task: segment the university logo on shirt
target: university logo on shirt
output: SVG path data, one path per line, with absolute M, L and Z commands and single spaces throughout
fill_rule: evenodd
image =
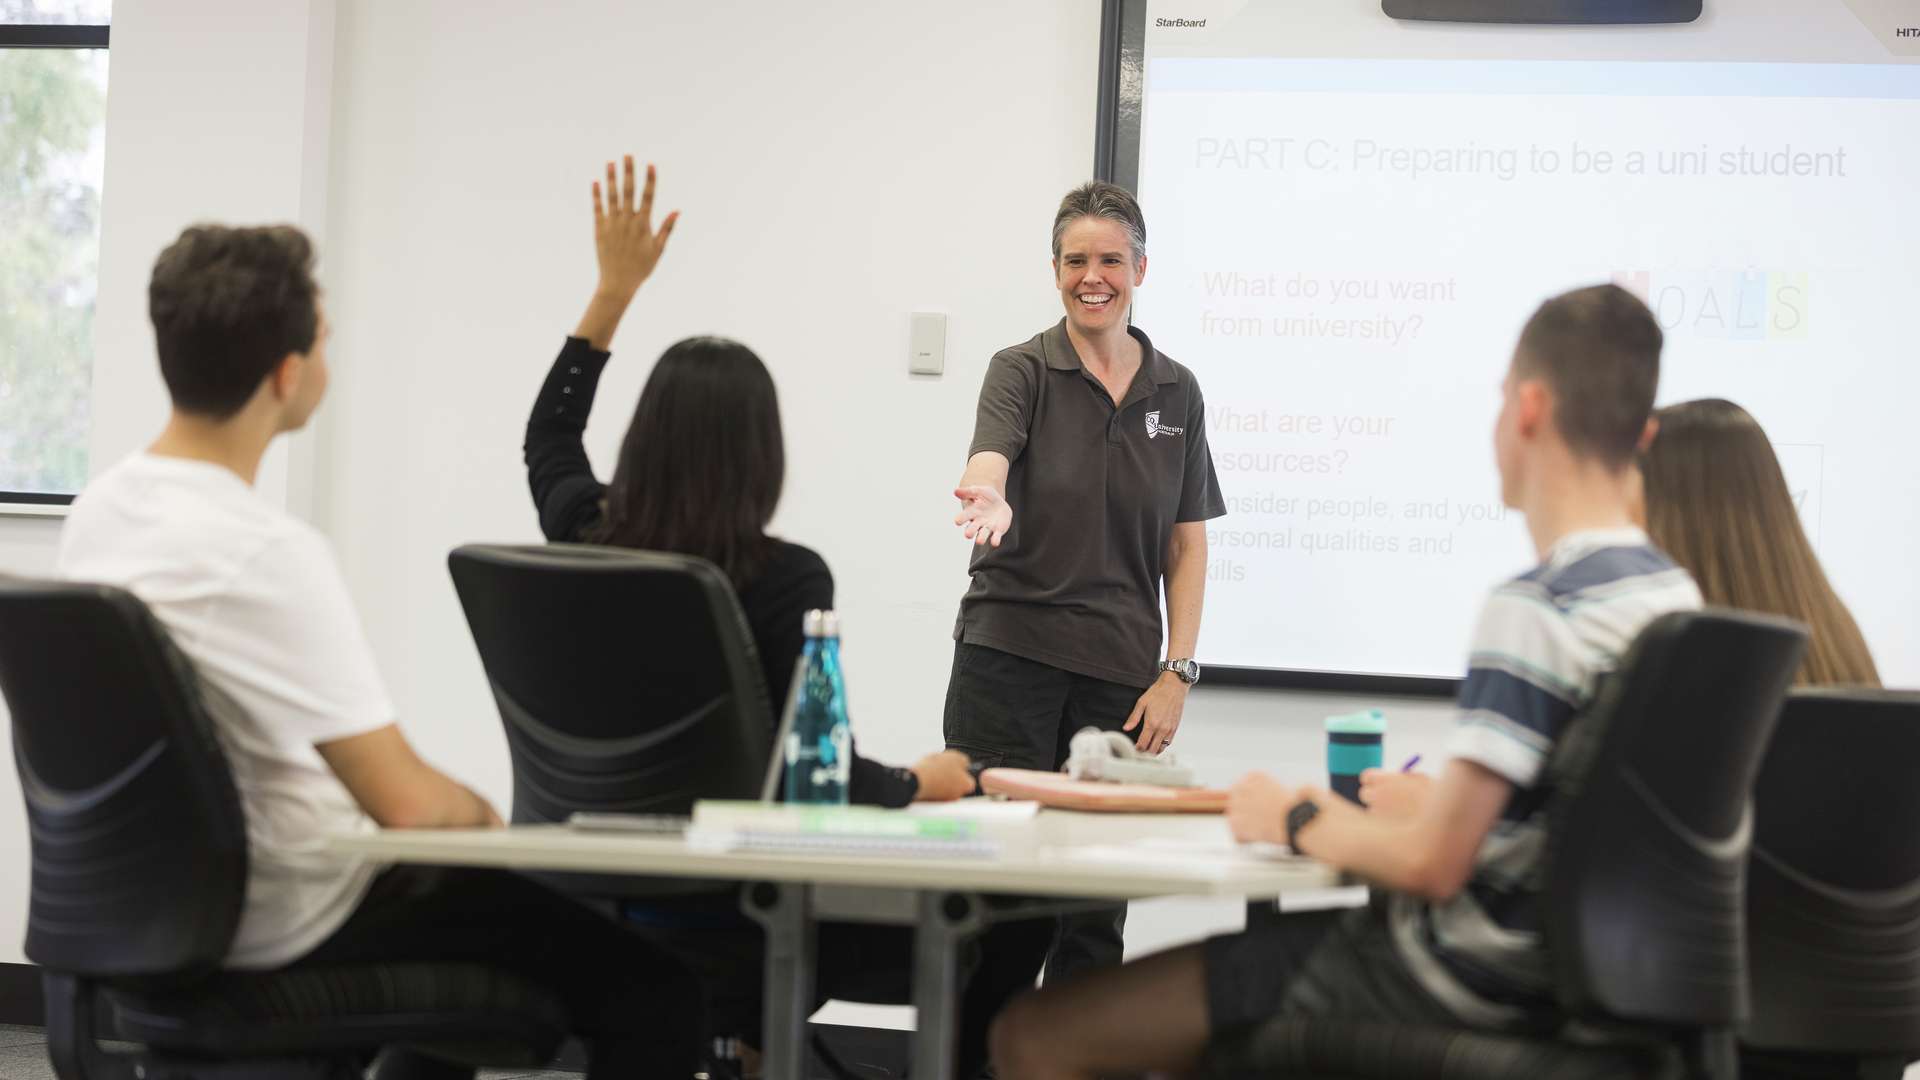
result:
M 1156 411 L 1146 413 L 1145 420 L 1147 435 L 1150 440 L 1162 434 L 1170 436 L 1178 436 L 1183 434 L 1185 428 L 1161 424 L 1159 420 L 1161 413 Z

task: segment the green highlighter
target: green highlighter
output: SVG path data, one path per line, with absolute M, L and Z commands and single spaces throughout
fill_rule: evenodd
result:
M 1331 789 L 1351 801 L 1359 803 L 1360 774 L 1366 769 L 1382 767 L 1383 761 L 1383 742 L 1387 724 L 1383 713 L 1376 708 L 1326 718 L 1328 772 Z

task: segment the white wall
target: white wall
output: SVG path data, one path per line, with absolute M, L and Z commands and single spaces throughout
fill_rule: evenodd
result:
M 950 526 L 950 486 L 960 469 L 986 358 L 1059 317 L 1045 262 L 1052 205 L 1091 168 L 1099 6 L 1094 0 L 816 4 L 804 13 L 749 0 L 642 5 L 584 2 L 476 9 L 456 2 L 125 0 L 117 6 L 110 97 L 93 451 L 99 469 L 156 432 L 165 411 L 143 307 L 151 258 L 188 221 L 301 221 L 319 237 L 332 320 L 334 387 L 316 432 L 267 485 L 331 533 L 410 735 L 431 758 L 505 803 L 511 786 L 497 718 L 444 567 L 447 550 L 471 540 L 538 540 L 518 456 L 524 415 L 551 355 L 582 309 L 594 277 L 585 190 L 601 160 L 628 150 L 661 164 L 661 206 L 685 211 L 666 262 L 628 315 L 588 442 L 604 471 L 652 358 L 681 335 L 722 331 L 750 343 L 772 366 L 783 400 L 791 466 L 777 531 L 821 550 L 838 575 L 857 728 L 869 753 L 902 761 L 935 746 L 967 551 Z M 1317 760 L 1317 719 L 1357 701 L 1204 687 L 1191 698 L 1180 750 L 1209 780 L 1227 781 L 1248 762 Z M 0 962 L 15 960 L 25 906 L 25 831 L 12 790 L 0 794 Z M 943 379 L 910 379 L 904 368 L 908 311 L 947 311 L 949 364 Z M 1153 905 L 1135 916 L 1132 944 L 1160 943 L 1238 918 L 1232 906 Z M 0 568 L 36 573 L 52 563 L 50 523 L 0 521 Z M 1435 750 L 1443 711 L 1425 704 L 1396 707 L 1393 754 Z
M 721 331 L 753 345 L 773 370 L 781 394 L 791 464 L 776 531 L 819 549 L 836 570 L 857 730 L 868 753 L 903 761 L 936 746 L 967 550 L 951 525 L 951 485 L 962 467 L 979 383 L 990 355 L 1060 317 L 1047 263 L 1052 207 L 1091 167 L 1097 64 L 1098 4 L 922 0 L 773 9 L 753 0 L 697 3 L 540 5 L 473 18 L 463 3 L 341 3 L 327 277 L 336 330 L 325 512 L 411 736 L 433 757 L 504 801 L 511 787 L 497 718 L 443 565 L 446 551 L 465 541 L 539 539 L 518 453 L 531 395 L 594 282 L 587 189 L 599 163 L 626 150 L 660 163 L 660 208 L 684 211 L 667 257 L 627 317 L 587 440 L 604 477 L 651 359 L 675 338 Z M 1180 750 L 1218 780 L 1251 761 L 1318 758 L 1317 719 L 1354 703 L 1305 695 L 1204 691 L 1194 696 Z M 947 375 L 912 379 L 905 370 L 907 314 L 916 309 L 949 313 Z M 1433 743 L 1434 707 L 1403 709 L 1412 740 Z M 1157 941 L 1169 935 L 1149 917 L 1139 932 Z
M 95 321 L 90 471 L 97 473 L 152 440 L 166 420 L 167 398 L 155 360 L 145 290 L 154 258 L 186 225 L 200 221 L 265 223 L 294 222 L 321 234 L 324 228 L 327 114 L 331 99 L 332 0 L 285 0 L 267 5 L 236 0 L 136 1 L 115 5 L 110 59 L 99 298 Z M 290 475 L 288 444 L 272 452 L 260 473 L 261 489 L 278 500 L 306 482 Z
M 155 255 L 186 225 L 199 220 L 295 222 L 316 230 L 324 229 L 326 158 L 331 98 L 333 0 L 281 0 L 270 5 L 234 0 L 125 0 L 115 5 L 110 57 L 98 307 L 95 322 L 89 471 L 96 473 L 149 442 L 164 424 L 168 401 L 158 373 L 146 311 L 146 283 Z M 7 740 L 0 798 L 0 962 L 18 962 L 26 911 L 27 855 L 25 827 Z M 53 565 L 59 519 L 0 518 L 0 573 L 45 574 Z M 261 487 L 269 496 L 300 508 L 311 499 L 312 439 L 305 437 L 272 453 L 261 470 Z
M 952 530 L 949 492 L 963 462 L 975 393 L 988 356 L 1058 317 L 1045 259 L 1052 206 L 1091 166 L 1099 5 L 920 1 L 775 8 L 750 0 L 699 3 L 530 5 L 478 19 L 460 2 L 341 5 L 328 280 L 335 324 L 333 438 L 325 513 L 412 735 L 433 755 L 505 797 L 508 777 L 495 714 L 444 568 L 445 552 L 463 541 L 539 539 L 520 463 L 521 427 L 548 362 L 584 306 L 594 279 L 587 188 L 601 162 L 627 150 L 661 165 L 660 206 L 685 212 L 663 266 L 639 297 L 619 337 L 588 442 L 604 472 L 652 359 L 688 333 L 727 332 L 759 350 L 779 383 L 788 435 L 788 483 L 776 530 L 819 549 L 838 573 L 852 689 L 864 747 L 901 758 L 934 746 L 966 551 Z M 904 368 L 908 311 L 948 311 L 950 368 L 944 380 L 911 381 Z
M 0 963 L 19 962 L 27 912 L 29 845 L 17 774 L 12 766 L 12 739 L 0 739 Z M 60 518 L 0 516 L 0 574 L 23 576 L 43 575 L 52 569 Z M 10 723 L 4 700 L 0 700 L 0 731 Z

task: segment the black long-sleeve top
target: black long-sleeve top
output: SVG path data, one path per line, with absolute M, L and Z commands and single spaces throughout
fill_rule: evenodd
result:
M 548 374 L 529 417 L 523 446 L 530 488 L 544 535 L 552 542 L 587 542 L 604 515 L 605 485 L 595 478 L 582 440 L 599 380 L 611 352 L 593 349 L 584 338 L 568 337 Z M 835 583 L 825 562 L 816 552 L 799 545 L 773 539 L 770 554 L 750 581 L 736 584 L 736 594 L 752 631 L 770 700 L 777 708 L 787 697 L 795 665 L 804 645 L 803 616 L 809 609 L 832 609 Z M 919 783 L 913 774 L 855 754 L 851 763 L 849 793 L 851 802 L 898 807 L 911 802 Z

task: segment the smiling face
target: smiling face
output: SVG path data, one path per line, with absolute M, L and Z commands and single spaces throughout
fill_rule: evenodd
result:
M 1126 228 L 1118 221 L 1088 214 L 1071 222 L 1061 235 L 1060 252 L 1054 261 L 1055 279 L 1071 326 L 1088 337 L 1103 335 L 1125 325 L 1133 289 L 1144 281 L 1146 258 L 1135 259 Z

